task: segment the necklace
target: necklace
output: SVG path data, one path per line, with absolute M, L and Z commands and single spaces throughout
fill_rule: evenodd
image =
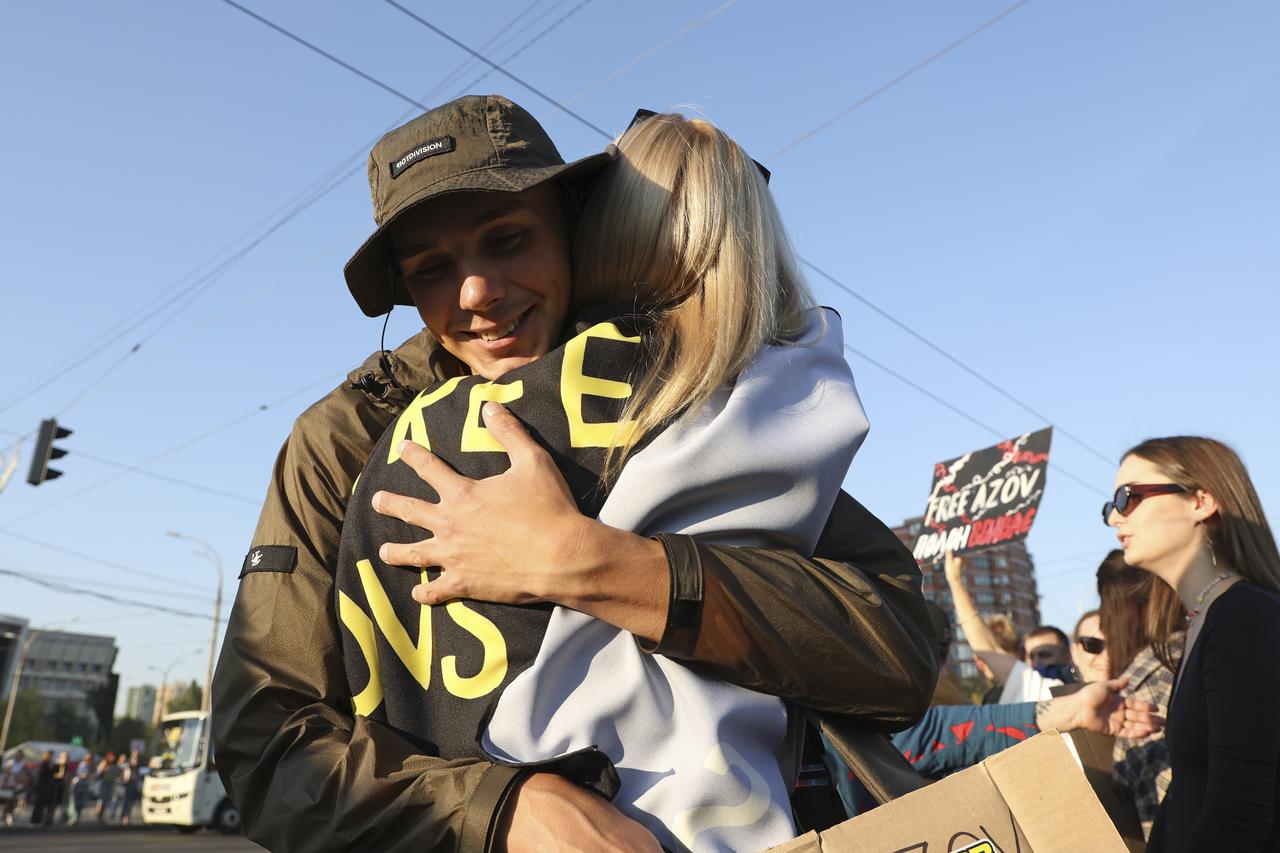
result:
M 1196 607 L 1189 610 L 1185 618 L 1189 625 L 1202 611 L 1205 598 L 1210 591 L 1221 582 L 1231 576 L 1232 573 L 1224 571 L 1220 573 L 1208 584 L 1204 588 L 1195 598 L 1196 603 Z

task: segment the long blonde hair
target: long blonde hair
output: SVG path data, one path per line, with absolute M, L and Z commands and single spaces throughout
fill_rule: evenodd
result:
M 765 345 L 796 341 L 807 328 L 815 303 L 799 271 L 775 204 L 757 167 L 739 146 L 709 122 L 661 113 L 630 128 L 617 143 L 622 156 L 602 177 L 583 209 L 574 241 L 575 304 L 628 303 L 651 318 L 642 375 L 633 378 L 633 391 L 619 420 L 633 426 L 615 438 L 605 470 L 606 482 L 640 438 L 684 411 L 696 411 L 716 389 L 733 381 Z
M 1217 557 L 1249 581 L 1280 594 L 1280 552 L 1244 463 L 1230 447 L 1214 439 L 1195 436 L 1174 436 L 1149 439 L 1130 449 L 1123 457 L 1135 456 L 1152 463 L 1173 482 L 1193 492 L 1201 489 L 1214 497 L 1218 506 L 1217 512 L 1205 521 Z M 1147 627 L 1159 658 L 1169 666 L 1173 658 L 1169 645 L 1172 633 L 1180 627 L 1181 620 L 1170 615 L 1182 613 L 1182 604 L 1177 594 L 1168 584 L 1156 583 L 1152 588 L 1147 610 Z

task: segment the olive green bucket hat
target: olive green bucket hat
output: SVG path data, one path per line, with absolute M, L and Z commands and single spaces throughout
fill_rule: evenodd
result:
M 346 264 L 344 273 L 349 289 L 365 315 L 372 317 L 387 313 L 395 304 L 412 305 L 409 294 L 396 266 L 386 232 L 390 224 L 412 207 L 443 194 L 470 191 L 522 192 L 548 181 L 584 177 L 614 159 L 615 148 L 566 164 L 546 132 L 526 110 L 499 95 L 463 97 L 436 108 L 387 133 L 373 146 L 367 168 L 377 228 Z

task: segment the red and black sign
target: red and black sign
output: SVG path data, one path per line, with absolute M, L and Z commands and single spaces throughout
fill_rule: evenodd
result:
M 935 465 L 932 487 L 920 532 L 913 546 L 914 557 L 922 563 L 940 560 L 949 549 L 960 555 L 1018 540 L 1026 536 L 1032 526 L 1043 491 L 1047 472 L 1052 428 L 1048 427 Z

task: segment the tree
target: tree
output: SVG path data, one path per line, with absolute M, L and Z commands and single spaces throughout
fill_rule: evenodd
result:
M 149 739 L 150 730 L 147 722 L 136 718 L 122 718 L 116 720 L 112 728 L 110 736 L 104 740 L 100 752 L 110 751 L 119 754 L 128 754 L 132 740 L 139 739 L 145 742 Z
M 166 713 L 174 713 L 184 711 L 200 710 L 202 708 L 203 692 L 201 686 L 193 679 L 188 686 L 175 693 L 169 700 L 167 704 Z
M 102 743 L 110 738 L 114 711 L 118 691 L 119 677 L 118 673 L 109 673 L 107 680 L 102 684 L 96 686 L 86 691 L 86 697 L 94 719 L 97 724 L 93 739 L 95 743 Z
M 52 730 L 53 740 L 64 742 L 71 742 L 76 736 L 87 742 L 91 737 L 91 721 L 79 713 L 73 705 L 64 701 L 59 701 L 53 708 L 49 715 L 48 720 L 49 725 Z
M 45 716 L 43 699 L 38 690 L 29 688 L 19 691 L 16 697 L 6 748 L 30 740 L 53 740 L 53 730 Z

